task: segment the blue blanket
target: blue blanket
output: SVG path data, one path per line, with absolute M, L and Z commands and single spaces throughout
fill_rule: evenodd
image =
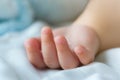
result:
M 15 31 L 19 31 L 24 29 L 28 27 L 32 22 L 34 18 L 32 17 L 34 17 L 32 8 L 31 7 L 28 0 L 0 0 L 0 35 L 2 35 L 8 32 Z

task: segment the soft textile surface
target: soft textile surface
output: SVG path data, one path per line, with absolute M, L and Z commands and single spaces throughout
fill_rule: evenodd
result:
M 44 20 L 50 23 L 55 24 L 63 23 L 76 19 L 84 9 L 89 0 L 27 0 L 31 3 L 31 7 L 32 6 L 35 13 L 35 16 L 40 19 Z
M 0 35 L 1 35 L 7 32 L 15 31 L 15 30 L 19 31 L 27 27 L 32 23 L 33 19 L 33 12 L 28 1 L 29 0 L 0 0 Z
M 71 21 L 74 19 L 76 19 L 77 15 L 78 17 L 86 5 L 88 1 L 89 0 L 70 0 L 72 1 L 66 0 L 0 0 L 0 35 L 2 35 L 8 32 L 16 31 L 20 31 L 30 26 L 35 19 L 36 16 L 39 19 L 44 20 L 52 24 L 56 24 Z
M 105 51 L 98 56 L 95 62 L 92 63 L 83 67 L 76 68 L 71 70 L 38 70 L 33 67 L 29 62 L 26 56 L 25 50 L 23 44 L 24 41 L 28 38 L 34 36 L 38 36 L 40 33 L 40 28 L 45 24 L 41 22 L 37 22 L 32 25 L 27 29 L 23 31 L 23 32 L 6 34 L 6 35 L 0 37 L 0 80 L 120 80 L 120 48 L 113 49 Z

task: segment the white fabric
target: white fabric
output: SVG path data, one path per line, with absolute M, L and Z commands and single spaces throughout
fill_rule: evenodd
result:
M 33 67 L 29 62 L 26 56 L 25 50 L 23 44 L 24 41 L 30 37 L 34 36 L 38 36 L 40 34 L 40 30 L 44 23 L 38 22 L 37 22 L 27 29 L 20 33 L 13 33 L 7 34 L 1 37 L 0 38 L 0 80 L 120 80 L 120 59 L 120 48 L 113 49 L 106 51 L 102 53 L 97 57 L 96 61 L 88 65 L 81 67 L 69 70 L 38 70 Z

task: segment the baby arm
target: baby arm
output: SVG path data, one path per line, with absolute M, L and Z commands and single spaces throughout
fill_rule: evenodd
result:
M 87 24 L 88 26 L 89 27 L 93 29 L 98 35 L 100 40 L 100 47 L 99 51 L 103 51 L 103 50 L 116 47 L 120 47 L 120 35 L 119 37 L 120 31 L 120 14 L 119 16 L 120 12 L 120 0 L 90 0 L 89 4 L 88 5 L 82 15 L 76 20 L 74 24 L 81 25 L 81 24 L 83 25 Z

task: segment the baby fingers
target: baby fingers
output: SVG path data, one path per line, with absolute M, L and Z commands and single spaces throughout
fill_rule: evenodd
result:
M 42 53 L 44 60 L 45 64 L 50 68 L 59 68 L 60 66 L 59 65 L 59 61 L 58 61 L 56 47 L 54 42 L 52 30 L 48 27 L 44 27 L 42 30 L 41 35 L 41 43 L 42 49 Z
M 45 68 L 45 64 L 43 60 L 43 58 L 41 52 L 41 46 L 40 48 L 41 43 L 38 39 L 34 38 L 32 38 L 30 39 L 25 42 L 25 46 L 27 53 L 28 58 L 29 60 L 35 67 L 40 68 Z
M 60 64 L 63 69 L 70 69 L 78 67 L 79 63 L 79 60 L 78 59 L 71 50 L 68 45 L 67 41 L 64 36 L 60 36 L 55 38 L 55 42 L 57 50 L 58 57 L 59 61 Z

